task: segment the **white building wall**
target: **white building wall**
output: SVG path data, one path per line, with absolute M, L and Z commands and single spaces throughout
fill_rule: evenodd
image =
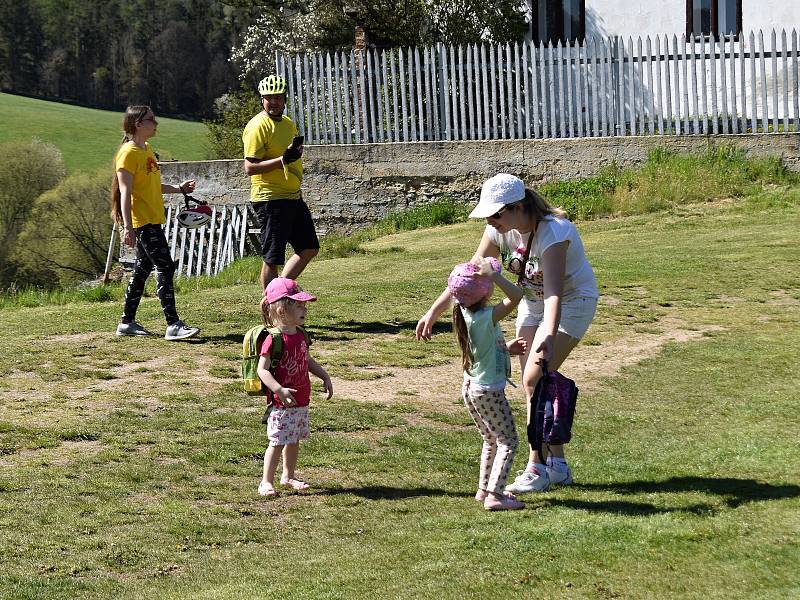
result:
M 586 0 L 586 36 L 605 36 L 642 37 L 668 33 L 685 33 L 685 0 L 664 0 L 660 1 L 646 0 Z
M 790 31 L 794 28 L 800 29 L 800 1 L 796 0 L 742 0 L 742 22 L 744 31 L 756 31 L 760 29 L 764 31 L 775 29 L 779 30 L 784 29 Z
M 686 30 L 686 0 L 586 0 L 586 36 L 605 36 L 642 37 L 668 34 L 681 36 Z M 800 0 L 742 0 L 742 23 L 744 31 L 800 28 Z

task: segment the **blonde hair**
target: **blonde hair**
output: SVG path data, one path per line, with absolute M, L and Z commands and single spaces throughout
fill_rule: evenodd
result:
M 127 107 L 123 120 L 123 127 L 124 135 L 119 147 L 132 140 L 136 130 L 136 126 L 140 124 L 151 108 L 145 105 L 136 105 Z M 123 223 L 121 204 L 121 196 L 116 168 L 116 163 L 114 166 L 114 174 L 111 189 L 111 215 L 114 222 L 119 224 Z
M 454 334 L 461 350 L 462 358 L 462 367 L 464 371 L 468 373 L 474 364 L 474 356 L 471 348 L 468 330 L 462 311 L 462 305 L 455 303 L 453 307 L 452 317 Z M 467 311 L 474 312 L 484 307 L 487 299 L 485 297 L 478 302 L 468 307 L 463 307 Z
M 265 325 L 269 327 L 279 326 L 282 318 L 288 306 L 293 305 L 296 301 L 286 297 L 271 303 L 267 303 L 266 301 L 262 301 L 261 307 L 262 315 L 262 319 Z
M 537 222 L 541 221 L 548 216 L 553 216 L 561 218 L 566 218 L 566 212 L 560 208 L 551 206 L 543 196 L 533 189 L 525 188 L 525 196 L 520 202 L 524 212 L 533 218 Z

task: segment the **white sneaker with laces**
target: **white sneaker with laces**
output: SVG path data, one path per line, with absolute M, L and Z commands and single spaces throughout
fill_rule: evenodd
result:
M 546 469 L 543 469 L 543 474 L 533 471 L 527 471 L 520 472 L 513 483 L 506 486 L 505 490 L 514 494 L 534 492 L 543 492 L 548 490 L 550 486 L 550 480 Z
M 570 468 L 567 466 L 565 471 L 555 469 L 549 466 L 546 468 L 551 485 L 561 485 L 566 486 L 573 483 L 573 476 Z
M 152 334 L 134 320 L 130 323 L 119 323 L 116 332 L 116 336 L 148 336 Z
M 197 334 L 200 330 L 199 328 L 191 327 L 185 324 L 181 319 L 174 324 L 167 326 L 164 339 L 172 341 L 180 340 L 189 338 Z

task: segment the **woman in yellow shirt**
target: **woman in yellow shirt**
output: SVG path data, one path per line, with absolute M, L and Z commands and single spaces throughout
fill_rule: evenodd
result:
M 178 185 L 162 184 L 157 159 L 147 140 L 156 134 L 158 124 L 153 112 L 148 106 L 129 106 L 123 121 L 125 136 L 115 158 L 115 176 L 112 186 L 112 211 L 116 222 L 124 225 L 123 240 L 126 245 L 136 248 L 136 260 L 133 273 L 126 290 L 124 312 L 115 334 L 121 336 L 151 335 L 146 329 L 136 322 L 135 318 L 147 278 L 155 267 L 157 274 L 157 292 L 167 323 L 165 340 L 178 340 L 191 337 L 200 332 L 198 328 L 188 326 L 178 316 L 175 305 L 173 279 L 175 268 L 162 226 L 166 220 L 162 193 L 193 192 L 196 180 L 187 180 Z

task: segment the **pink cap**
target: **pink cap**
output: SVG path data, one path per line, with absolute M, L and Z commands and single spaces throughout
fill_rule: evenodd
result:
M 463 306 L 468 307 L 474 305 L 484 298 L 488 294 L 492 287 L 492 280 L 490 277 L 477 275 L 479 267 L 472 263 L 463 263 L 455 266 L 448 278 L 448 288 L 451 294 L 456 301 Z M 495 272 L 500 272 L 501 269 L 499 261 L 495 258 L 491 257 L 489 259 Z
M 284 298 L 288 298 L 299 301 L 315 301 L 316 297 L 302 290 L 293 279 L 281 277 L 276 277 L 270 281 L 266 288 L 264 300 L 270 304 Z

